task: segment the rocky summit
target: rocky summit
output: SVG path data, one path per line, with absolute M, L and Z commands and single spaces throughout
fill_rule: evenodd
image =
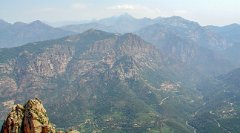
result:
M 54 126 L 50 123 L 46 113 L 45 107 L 44 109 L 42 102 L 38 99 L 36 98 L 30 100 L 23 106 L 19 104 L 16 105 L 8 115 L 8 116 L 3 125 L 1 131 L 1 133 L 53 133 L 56 131 L 55 130 Z

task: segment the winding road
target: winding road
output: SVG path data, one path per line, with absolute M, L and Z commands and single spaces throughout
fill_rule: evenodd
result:
M 194 132 L 192 133 L 197 133 L 196 127 L 195 129 L 193 126 L 189 125 L 188 121 L 186 121 L 186 125 L 190 128 L 193 129 Z

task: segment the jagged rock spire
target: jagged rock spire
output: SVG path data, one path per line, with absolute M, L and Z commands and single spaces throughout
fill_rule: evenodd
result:
M 2 127 L 1 133 L 55 133 L 55 129 L 53 125 L 50 123 L 46 113 L 45 107 L 44 109 L 42 102 L 38 99 L 36 98 L 28 101 L 24 106 L 20 105 L 19 104 L 15 106 L 9 114 Z

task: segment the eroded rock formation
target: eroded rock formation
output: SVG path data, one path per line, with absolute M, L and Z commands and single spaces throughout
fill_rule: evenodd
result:
M 55 133 L 55 129 L 53 125 L 50 123 L 46 113 L 45 107 L 44 109 L 42 102 L 38 99 L 36 98 L 28 101 L 24 106 L 20 105 L 19 104 L 15 106 L 9 114 L 2 127 L 1 133 Z

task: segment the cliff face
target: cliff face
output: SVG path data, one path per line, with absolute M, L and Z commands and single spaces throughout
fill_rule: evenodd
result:
M 42 102 L 38 99 L 31 99 L 33 100 L 29 100 L 24 106 L 20 105 L 19 104 L 15 106 L 9 114 L 2 127 L 1 133 L 54 133 L 55 131 L 55 129 L 51 123 L 50 123 L 46 113 L 46 111 L 42 104 Z
M 21 105 L 16 105 L 8 115 L 8 116 L 2 127 L 2 129 L 1 133 L 8 133 L 12 132 L 16 133 L 21 131 L 21 127 L 24 115 L 24 107 Z

